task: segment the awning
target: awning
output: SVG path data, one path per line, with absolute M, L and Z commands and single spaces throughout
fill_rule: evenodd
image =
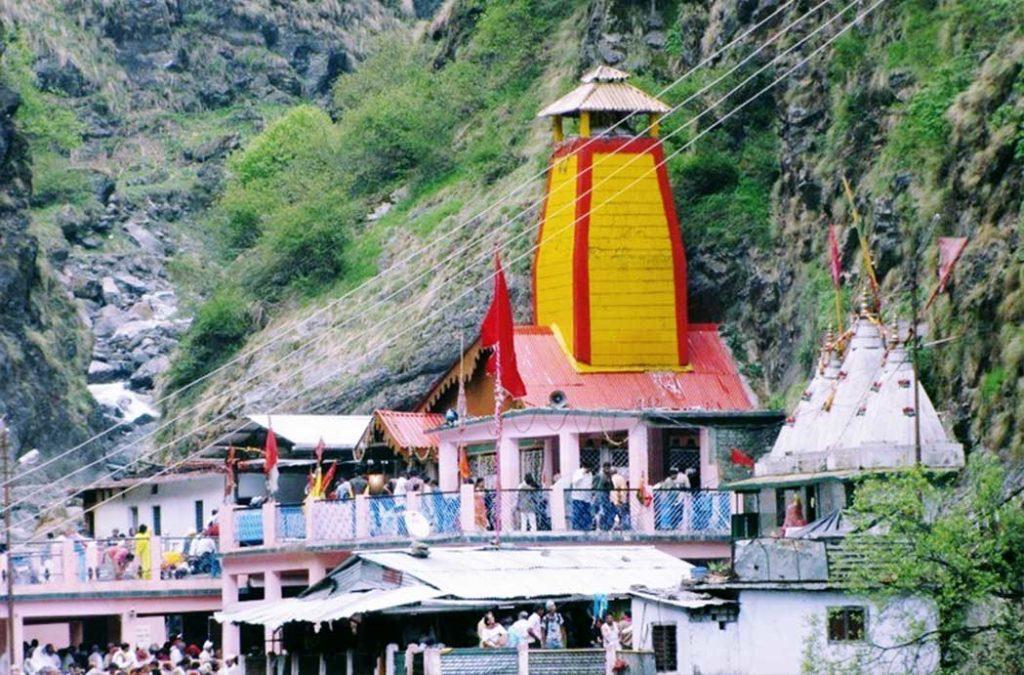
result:
M 807 485 L 827 481 L 844 481 L 888 475 L 910 470 L 914 467 L 895 467 L 889 468 L 854 469 L 826 472 L 791 474 L 767 475 L 736 481 L 720 486 L 720 489 L 732 491 L 751 491 L 763 488 L 775 488 Z M 957 473 L 960 469 L 954 468 L 921 467 L 929 474 L 938 475 Z
M 341 593 L 319 598 L 296 598 L 248 603 L 235 610 L 214 613 L 214 618 L 221 623 L 243 623 L 259 625 L 275 629 L 289 622 L 300 621 L 316 624 L 349 618 L 356 614 L 379 611 L 432 599 L 442 595 L 441 591 L 425 586 L 407 586 L 390 589 L 376 589 L 357 592 Z

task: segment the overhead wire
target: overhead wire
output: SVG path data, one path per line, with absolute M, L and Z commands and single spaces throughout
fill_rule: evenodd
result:
M 768 63 L 731 90 L 731 91 L 720 98 L 708 108 L 691 120 L 691 122 L 697 120 L 705 113 L 713 109 L 726 100 L 776 61 L 782 59 L 790 53 L 794 51 L 822 30 L 840 17 L 856 3 L 856 0 L 846 6 L 842 10 L 805 37 L 782 53 L 778 55 Z M 717 124 L 702 132 L 696 137 L 664 159 L 663 161 L 643 174 L 607 201 L 609 201 L 637 183 L 648 173 L 655 171 L 669 160 L 681 152 L 686 149 L 709 131 L 717 126 Z M 154 454 L 158 450 L 167 448 L 195 432 L 190 432 L 167 443 L 154 449 L 136 460 L 136 463 L 146 456 Z M 229 408 L 215 418 L 200 426 L 201 429 L 214 423 L 227 416 L 232 410 Z M 97 464 L 100 460 L 93 461 L 93 463 L 80 467 L 64 478 L 78 473 Z M 22 498 L 11 505 L 12 506 L 23 503 L 43 490 L 41 489 L 36 492 Z M 538 244 L 530 248 L 519 257 L 519 259 L 529 254 L 539 246 L 539 241 Z M 573 226 L 579 220 L 585 216 L 580 216 L 577 220 L 568 224 L 562 228 L 563 230 Z M 719 124 L 733 114 L 739 110 L 735 109 L 724 118 L 718 121 Z M 299 371 L 301 372 L 309 368 L 313 364 L 308 364 Z M 681 131 L 686 125 L 671 132 L 674 134 Z M 464 295 L 474 288 L 472 287 L 462 294 Z M 743 105 L 749 104 L 750 98 Z M 638 159 L 635 156 L 631 161 Z M 790 24 L 790 28 L 795 24 Z
M 607 203 L 632 187 L 654 171 L 682 152 L 750 104 L 808 62 L 837 40 L 855 25 L 859 25 L 865 17 L 882 4 L 885 0 L 876 0 L 835 34 L 767 85 L 716 120 L 694 137 L 625 187 L 602 203 Z M 216 445 L 212 443 L 167 466 L 157 473 L 140 481 L 140 485 L 166 474 Z M 773 61 L 786 55 L 805 42 L 812 36 L 847 12 L 852 6 L 861 4 L 860 0 L 854 0 L 827 22 L 796 45 L 777 57 Z M 328 374 L 313 384 L 307 386 L 292 394 L 278 405 L 282 405 L 341 373 L 340 370 Z M 427 317 L 422 322 L 411 324 L 389 341 L 379 346 L 381 350 L 403 334 L 408 332 L 431 319 Z M 57 524 L 50 526 L 49 532 L 55 531 L 65 524 L 75 521 L 78 517 L 69 517 Z M 113 496 L 90 507 L 87 511 L 91 511 L 114 498 Z M 516 258 L 516 260 L 532 253 L 539 243 Z M 475 285 L 463 292 L 463 297 L 474 289 Z M 563 229 L 571 227 L 575 223 L 568 223 Z
M 157 406 L 186 391 L 278 342 L 360 291 L 370 286 L 379 279 L 384 278 L 389 271 L 396 270 L 407 263 L 421 257 L 433 247 L 438 247 L 447 239 L 461 233 L 461 231 L 532 185 L 537 178 L 543 176 L 553 165 L 547 165 L 544 169 L 521 181 L 519 185 L 481 211 L 465 219 L 461 224 L 442 234 L 427 245 L 407 254 L 382 273 L 368 279 L 307 316 L 289 323 L 265 341 L 242 352 L 219 366 L 162 396 L 153 403 Z M 703 59 L 659 92 L 656 96 L 662 96 L 685 80 L 698 70 L 710 63 L 787 9 L 797 0 L 788 0 L 747 30 Z M 121 421 L 99 432 L 65 451 L 60 455 L 32 468 L 29 472 L 33 472 L 51 465 L 60 457 L 85 447 L 126 425 L 128 421 Z M 585 143 L 585 147 L 605 137 L 640 113 L 632 112 Z M 537 206 L 536 200 L 530 208 Z
M 682 109 L 682 107 L 706 92 L 736 71 L 819 9 L 833 0 L 823 0 L 782 29 L 720 76 L 671 108 L 661 119 L 663 120 Z M 458 259 L 460 254 L 478 244 L 488 237 L 491 233 L 483 229 L 477 239 L 454 251 L 444 260 L 416 275 L 402 287 L 385 297 L 374 302 L 367 310 L 382 306 L 409 289 L 447 263 Z M 307 341 L 257 372 L 229 385 L 229 391 L 240 391 L 243 386 L 272 371 L 286 360 L 297 357 L 301 353 L 328 339 L 329 333 L 323 330 L 319 336 Z M 779 10 L 791 3 L 786 3 L 742 35 L 699 63 L 662 90 L 660 95 L 676 86 L 703 64 L 722 53 L 729 47 L 777 14 Z M 162 421 L 159 425 L 142 436 L 132 440 L 133 446 L 156 435 L 162 430 L 201 408 L 201 403 L 197 404 L 180 412 L 169 420 Z M 585 196 L 618 174 L 639 158 L 633 157 L 624 165 L 616 168 L 610 174 L 594 184 L 582 195 L 578 195 L 575 200 L 556 209 L 553 215 L 572 207 Z M 102 433 L 69 449 L 25 471 L 22 477 L 44 469 L 103 435 Z M 543 198 L 527 206 L 503 224 L 507 227 L 511 223 L 528 214 L 543 200 Z M 665 136 L 665 140 L 700 119 L 699 115 Z M 636 113 L 631 113 L 602 133 L 608 134 Z M 116 448 L 110 453 L 102 457 L 103 461 L 124 451 L 120 448 Z M 300 322 L 307 322 L 319 315 L 319 310 Z M 278 339 L 273 337 L 269 342 L 260 346 L 266 349 Z M 643 134 L 649 132 L 654 126 L 653 122 L 639 133 Z M 610 152 L 608 156 L 618 154 L 623 148 L 619 147 Z M 513 240 L 528 235 L 527 231 L 514 236 Z M 486 258 L 488 254 L 484 253 L 473 260 L 481 260 Z M 592 138 L 587 140 L 583 147 L 597 139 Z M 222 366 L 203 377 L 211 375 L 224 367 Z M 119 427 L 123 422 L 106 430 L 110 431 Z M 358 317 L 360 313 L 353 310 L 353 318 Z M 605 155 L 598 162 L 608 160 Z M 330 304 L 340 302 L 341 297 Z M 164 401 L 168 397 L 164 397 L 157 402 Z

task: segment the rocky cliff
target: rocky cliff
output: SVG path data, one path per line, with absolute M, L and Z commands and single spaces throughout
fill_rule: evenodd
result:
M 66 280 L 88 312 L 96 340 L 92 378 L 124 380 L 143 394 L 170 378 L 172 388 L 244 354 L 184 399 L 168 401 L 165 412 L 186 416 L 164 439 L 192 429 L 207 440 L 244 410 L 360 410 L 411 403 L 456 354 L 460 333 L 471 339 L 489 293 L 485 281 L 494 240 L 501 243 L 522 320 L 528 319 L 529 255 L 542 181 L 535 177 L 549 150 L 548 130 L 531 119 L 536 108 L 569 89 L 584 69 L 602 61 L 630 70 L 640 85 L 657 92 L 780 7 L 768 24 L 663 95 L 675 104 L 725 76 L 664 124 L 670 152 L 794 64 L 806 48 L 780 60 L 687 130 L 681 124 L 844 7 L 848 12 L 809 43 L 813 48 L 873 3 L 827 4 L 734 74 L 729 68 L 813 5 L 759 0 L 629 0 L 306 3 L 53 0 L 5 10 L 23 25 L 52 26 L 30 43 L 34 82 L 74 108 L 82 126 L 82 146 L 35 166 L 52 174 L 54 163 L 78 178 L 79 194 L 48 188 L 32 216 Z M 673 160 L 670 167 L 690 263 L 693 318 L 721 322 L 745 373 L 768 404 L 782 406 L 805 379 L 820 334 L 832 319 L 832 296 L 825 260 L 825 226 L 835 221 L 841 237 L 846 308 L 852 308 L 865 280 L 841 177 L 850 179 L 879 275 L 884 308 L 907 318 L 914 270 L 923 296 L 935 285 L 937 236 L 964 235 L 971 239 L 950 290 L 925 314 L 924 376 L 952 429 L 970 447 L 989 446 L 1016 458 L 1022 446 L 1020 382 L 1024 352 L 1021 256 L 1022 49 L 1020 0 L 886 0 L 790 77 Z M 330 113 L 294 108 L 305 100 Z M 72 35 L 57 50 L 54 34 Z
M 29 201 L 32 188 L 26 140 L 16 127 L 13 118 L 20 104 L 18 93 L 0 84 L 0 414 L 6 423 L 13 452 L 20 453 L 36 447 L 45 448 L 68 447 L 83 440 L 98 420 L 91 415 L 93 407 L 82 377 L 88 354 L 88 339 L 68 293 L 54 277 L 41 257 L 37 240 L 30 234 Z

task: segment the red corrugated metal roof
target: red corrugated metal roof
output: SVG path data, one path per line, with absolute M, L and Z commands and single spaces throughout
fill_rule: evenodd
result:
M 427 433 L 427 430 L 440 427 L 444 422 L 444 415 L 433 413 L 411 412 L 401 412 L 386 410 L 376 410 L 375 415 L 378 422 L 394 444 L 399 447 L 406 450 L 413 449 L 437 448 L 440 443 L 435 435 Z
M 692 370 L 683 372 L 577 373 L 550 329 L 545 327 L 516 326 L 515 343 L 519 370 L 528 391 L 523 401 L 528 407 L 545 407 L 550 405 L 550 394 L 558 389 L 566 394 L 568 407 L 575 409 L 628 409 L 655 408 L 673 410 L 751 410 L 754 405 L 740 377 L 736 365 L 713 324 L 690 324 L 688 334 L 688 350 Z

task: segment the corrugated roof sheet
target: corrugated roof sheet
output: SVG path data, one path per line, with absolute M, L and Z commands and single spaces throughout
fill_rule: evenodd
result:
M 486 548 L 431 548 L 428 557 L 415 557 L 404 551 L 358 552 L 302 597 L 254 603 L 213 615 L 218 621 L 259 624 L 275 628 L 292 621 L 317 623 L 343 619 L 356 614 L 384 610 L 441 598 L 468 600 L 501 600 L 571 596 L 591 597 L 595 595 L 626 596 L 635 585 L 661 588 L 678 587 L 682 580 L 690 578 L 692 565 L 652 547 L 575 546 L 560 547 L 502 549 Z M 400 572 L 403 580 L 399 587 L 366 589 L 361 576 L 346 574 L 351 567 L 365 563 Z
M 320 623 L 346 619 L 357 614 L 383 610 L 424 601 L 441 595 L 440 591 L 423 585 L 383 589 L 376 589 L 360 592 L 340 593 L 318 598 L 294 598 L 248 603 L 231 611 L 216 612 L 213 618 L 222 623 L 246 623 L 262 625 L 275 629 L 289 622 L 297 621 Z
M 676 586 L 691 573 L 692 565 L 652 547 L 579 546 L 511 549 L 442 548 L 432 549 L 428 558 L 416 558 L 403 551 L 362 552 L 356 554 L 363 559 L 399 571 L 441 591 L 442 596 L 463 599 L 505 599 L 562 596 L 625 595 L 637 584 L 653 587 Z
M 632 410 L 647 408 L 670 410 L 752 410 L 754 402 L 743 382 L 732 358 L 713 324 L 690 324 L 688 334 L 688 349 L 692 370 L 685 372 L 578 373 L 550 329 L 536 326 L 516 326 L 515 343 L 518 366 L 528 392 L 523 401 L 528 407 L 545 407 L 550 405 L 550 393 L 558 389 L 566 394 L 568 408 Z
M 272 425 L 275 435 L 292 443 L 295 449 L 313 450 L 322 438 L 326 447 L 332 449 L 353 449 L 357 444 L 372 420 L 371 416 L 363 415 L 319 415 L 281 414 L 265 415 L 257 414 L 248 416 L 249 420 L 265 429 Z
M 428 432 L 429 429 L 434 429 L 444 424 L 444 418 L 442 414 L 418 412 L 402 412 L 386 410 L 376 410 L 375 415 L 376 420 L 386 435 L 390 437 L 391 444 L 398 449 L 408 450 L 413 449 L 437 448 L 439 444 L 437 436 Z
M 582 111 L 595 112 L 603 111 L 648 113 L 665 114 L 671 109 L 666 104 L 628 83 L 621 81 L 591 81 L 583 84 L 540 111 L 537 116 L 544 117 L 559 115 L 568 115 Z

